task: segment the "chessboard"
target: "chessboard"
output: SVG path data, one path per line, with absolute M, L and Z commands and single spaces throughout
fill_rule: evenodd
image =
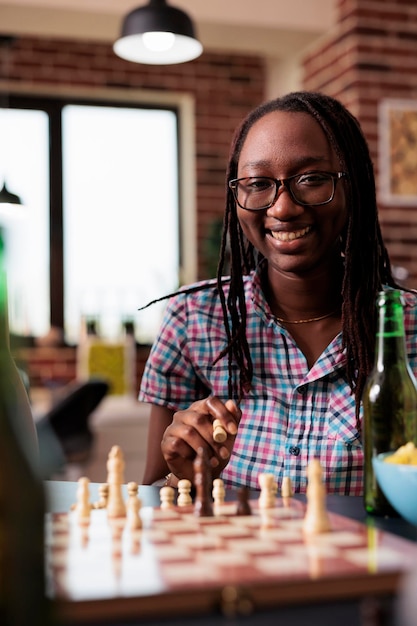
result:
M 170 615 L 207 614 L 218 611 L 226 615 L 245 614 L 265 607 L 357 597 L 373 594 L 394 594 L 402 575 L 417 563 L 417 544 L 329 511 L 327 531 L 315 533 L 305 533 L 307 504 L 295 498 L 276 495 L 272 506 L 261 507 L 259 499 L 249 500 L 246 514 L 237 514 L 240 508 L 237 501 L 224 501 L 213 506 L 213 515 L 196 515 L 194 503 L 178 506 L 175 501 L 163 506 L 143 506 L 137 511 L 140 522 L 133 525 L 130 516 L 109 517 L 107 508 L 94 507 L 83 517 L 76 509 L 46 514 L 46 557 L 48 580 L 48 593 L 56 602 L 62 622 L 74 624 L 89 619 L 163 618 Z

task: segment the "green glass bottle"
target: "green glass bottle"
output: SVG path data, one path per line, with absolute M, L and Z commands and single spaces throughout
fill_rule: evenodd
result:
M 373 471 L 372 460 L 377 454 L 395 450 L 406 443 L 411 441 L 417 444 L 417 384 L 409 364 L 406 349 L 402 299 L 400 290 L 390 289 L 379 293 L 377 298 L 378 322 L 376 337 L 375 363 L 366 383 L 363 395 L 364 478 L 364 500 L 366 511 L 374 515 L 396 515 L 378 485 Z
M 0 625 L 5 626 L 44 626 L 51 623 L 49 604 L 45 594 L 44 537 L 45 501 L 43 485 L 37 470 L 37 458 L 36 437 L 27 393 L 10 352 L 9 340 L 6 280 L 2 233 L 0 228 Z

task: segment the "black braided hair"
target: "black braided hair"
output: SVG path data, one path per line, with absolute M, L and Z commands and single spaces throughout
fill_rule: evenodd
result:
M 341 239 L 341 248 L 344 259 L 344 273 L 342 283 L 342 326 L 343 346 L 347 355 L 347 381 L 355 395 L 357 424 L 359 429 L 360 402 L 366 379 L 372 367 L 374 358 L 376 323 L 376 310 L 375 303 L 377 292 L 385 285 L 399 288 L 393 276 L 387 249 L 384 244 L 378 218 L 374 172 L 368 146 L 358 121 L 339 101 L 321 93 L 300 91 L 263 103 L 249 114 L 237 129 L 232 142 L 226 176 L 226 203 L 217 275 L 217 286 L 222 307 L 227 339 L 227 344 L 215 362 L 227 356 L 229 376 L 228 387 L 229 397 L 239 401 L 246 392 L 250 390 L 253 371 L 252 361 L 246 335 L 246 308 L 243 277 L 254 269 L 263 258 L 246 238 L 238 222 L 236 206 L 232 191 L 228 188 L 228 181 L 237 177 L 238 162 L 243 145 L 251 127 L 266 114 L 276 111 L 308 113 L 320 124 L 340 162 L 340 170 L 348 173 L 345 184 L 348 219 Z M 211 286 L 192 286 L 181 290 L 182 294 L 213 287 Z M 240 375 L 237 381 L 233 375 L 233 362 Z M 229 277 L 225 277 L 226 259 L 230 265 Z M 225 284 L 229 284 L 227 298 L 225 291 Z M 170 294 L 161 300 L 176 294 Z
M 356 418 L 359 427 L 360 402 L 367 376 L 372 367 L 374 358 L 376 323 L 376 297 L 383 284 L 398 287 L 392 273 L 389 257 L 383 241 L 378 216 L 374 174 L 368 146 L 357 119 L 338 101 L 324 94 L 312 92 L 294 92 L 280 98 L 264 103 L 250 113 L 236 131 L 231 147 L 226 182 L 237 177 L 238 160 L 249 129 L 261 118 L 272 111 L 303 112 L 310 114 L 322 127 L 340 162 L 340 170 L 348 173 L 345 184 L 348 219 L 342 237 L 341 243 L 344 260 L 344 273 L 342 285 L 342 325 L 343 345 L 347 354 L 347 379 L 356 399 Z M 225 259 L 226 241 L 230 241 L 231 280 L 227 305 L 222 297 L 224 320 L 227 328 L 231 318 L 229 359 L 234 358 L 240 371 L 239 392 L 243 393 L 250 385 L 252 374 L 252 364 L 245 331 L 246 310 L 243 295 L 243 275 L 252 270 L 260 260 L 255 249 L 246 239 L 238 222 L 235 201 L 231 191 L 227 186 L 227 198 L 222 241 L 218 271 L 218 287 L 221 294 L 223 288 L 222 277 Z

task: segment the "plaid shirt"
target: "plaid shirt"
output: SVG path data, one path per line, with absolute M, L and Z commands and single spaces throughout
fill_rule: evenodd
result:
M 290 476 L 295 492 L 305 492 L 307 483 L 307 465 L 311 459 L 318 458 L 323 467 L 327 492 L 349 495 L 361 495 L 363 486 L 363 454 L 355 417 L 355 399 L 347 382 L 345 368 L 346 358 L 342 348 L 342 334 L 338 334 L 323 352 L 312 368 L 308 368 L 305 357 L 285 328 L 278 323 L 272 314 L 261 290 L 259 270 L 244 278 L 247 310 L 247 336 L 254 368 L 251 391 L 244 397 L 240 405 L 242 415 L 231 458 L 222 475 L 227 486 L 247 485 L 255 489 L 259 488 L 258 478 L 261 473 L 272 473 L 280 485 L 284 476 Z M 227 343 L 220 301 L 215 281 L 206 281 L 201 285 L 213 285 L 207 289 L 189 294 L 179 294 L 169 301 L 160 333 L 151 351 L 143 376 L 139 399 L 176 410 L 188 408 L 195 400 L 214 394 L 226 402 L 228 395 L 228 377 L 227 356 L 213 366 L 213 362 Z M 406 294 L 405 320 L 408 353 L 413 371 L 417 373 L 417 295 Z

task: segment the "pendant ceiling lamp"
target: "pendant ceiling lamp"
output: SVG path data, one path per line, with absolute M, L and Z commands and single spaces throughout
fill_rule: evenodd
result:
M 166 0 L 150 0 L 147 5 L 135 9 L 126 16 L 123 22 L 121 36 L 113 45 L 114 53 L 123 59 L 139 63 L 161 65 L 175 64 L 190 61 L 201 55 L 203 47 L 196 37 L 193 23 L 189 16 L 181 10 L 167 4 Z

